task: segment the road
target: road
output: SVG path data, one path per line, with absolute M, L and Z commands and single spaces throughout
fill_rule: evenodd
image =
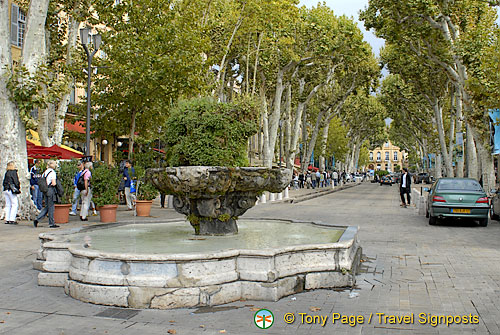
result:
M 354 290 L 321 290 L 302 293 L 274 302 L 243 301 L 213 308 L 187 309 L 169 311 L 151 310 L 123 310 L 83 303 L 66 296 L 61 288 L 38 287 L 36 283 L 37 272 L 30 267 L 38 246 L 36 235 L 43 230 L 35 230 L 27 224 L 18 226 L 2 225 L 0 235 L 0 333 L 17 334 L 164 334 L 172 333 L 181 334 L 459 334 L 500 334 L 500 223 L 492 222 L 484 229 L 471 224 L 463 226 L 448 223 L 437 226 L 429 226 L 428 221 L 413 208 L 400 208 L 398 187 L 381 187 L 377 184 L 364 183 L 359 186 L 297 204 L 272 204 L 260 205 L 247 212 L 246 217 L 273 217 L 331 222 L 341 225 L 355 225 L 360 227 L 360 238 L 363 249 L 363 265 Z M 476 315 L 478 324 L 442 325 L 419 324 L 419 313 L 446 316 Z M 284 313 L 305 313 L 330 317 L 327 325 L 302 324 L 299 319 L 289 326 L 283 322 Z M 256 308 L 267 308 L 275 314 L 275 324 L 266 331 L 257 329 L 252 321 Z M 353 326 L 331 321 L 332 313 L 364 317 L 364 323 Z M 391 324 L 380 313 L 387 315 L 415 315 L 412 324 Z M 179 217 L 172 210 L 155 210 L 154 216 Z M 367 320 L 371 314 L 373 318 L 369 325 Z

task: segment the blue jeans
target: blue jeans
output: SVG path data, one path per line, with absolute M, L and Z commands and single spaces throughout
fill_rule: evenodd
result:
M 34 203 L 38 210 L 42 210 L 43 195 L 41 191 L 40 190 L 38 185 L 33 185 L 35 189 L 31 189 L 31 191 L 32 199 Z
M 72 209 L 70 210 L 74 213 L 76 213 L 77 210 L 78 200 L 80 196 L 80 192 L 82 192 L 76 187 L 75 186 L 74 191 L 72 205 Z

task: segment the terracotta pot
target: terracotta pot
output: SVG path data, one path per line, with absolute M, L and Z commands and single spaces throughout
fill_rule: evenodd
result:
M 150 215 L 152 204 L 153 201 L 151 200 L 136 200 L 136 210 L 137 216 L 145 217 L 149 217 Z
M 56 224 L 64 224 L 69 222 L 69 215 L 70 209 L 72 205 L 70 204 L 55 204 L 54 216 L 54 220 Z
M 116 222 L 116 217 L 117 209 L 118 205 L 106 205 L 99 207 L 100 218 L 100 222 L 106 223 L 115 222 Z

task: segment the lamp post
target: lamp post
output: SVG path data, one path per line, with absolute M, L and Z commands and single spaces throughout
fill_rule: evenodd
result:
M 92 69 L 91 65 L 93 57 L 99 49 L 101 42 L 101 34 L 92 35 L 92 42 L 94 49 L 91 53 L 88 48 L 89 40 L 90 27 L 87 27 L 80 29 L 80 33 L 81 43 L 86 53 L 88 62 L 87 73 L 88 76 L 87 81 L 87 105 L 86 128 L 86 156 L 90 156 L 90 132 L 91 92 L 91 73 Z

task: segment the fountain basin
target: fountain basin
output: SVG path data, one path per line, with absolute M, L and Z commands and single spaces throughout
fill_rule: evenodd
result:
M 356 227 L 337 227 L 321 223 L 266 219 L 240 219 L 240 232 L 237 236 L 201 238 L 193 234 L 184 220 L 171 220 L 153 224 L 122 224 L 104 225 L 58 232 L 40 234 L 41 249 L 33 266 L 40 271 L 38 278 L 39 285 L 64 286 L 66 293 L 74 298 L 91 303 L 124 307 L 168 309 L 186 307 L 215 306 L 243 299 L 248 300 L 276 301 L 285 296 L 311 289 L 353 286 L 361 252 L 358 240 Z

